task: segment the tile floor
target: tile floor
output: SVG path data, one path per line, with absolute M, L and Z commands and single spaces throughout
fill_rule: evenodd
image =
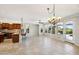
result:
M 73 44 L 66 42 L 61 41 L 54 39 L 51 38 L 47 36 L 41 36 L 37 37 L 33 37 L 25 38 L 25 36 L 22 40 L 22 43 L 12 43 L 11 40 L 5 40 L 5 42 L 0 44 L 0 54 L 3 55 L 74 55 L 79 54 L 79 47 Z

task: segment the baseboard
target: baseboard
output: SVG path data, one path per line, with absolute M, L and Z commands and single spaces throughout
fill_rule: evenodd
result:
M 79 43 L 67 41 L 64 42 L 68 42 L 77 46 L 79 46 Z
M 77 46 L 79 46 L 79 43 L 73 43 Z

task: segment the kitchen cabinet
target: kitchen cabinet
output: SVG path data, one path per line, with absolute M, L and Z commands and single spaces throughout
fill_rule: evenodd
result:
M 13 29 L 21 29 L 21 24 L 12 24 Z
M 4 40 L 4 34 L 2 33 L 0 33 L 0 42 L 1 44 Z
M 12 42 L 15 43 L 19 42 L 19 34 L 12 34 Z

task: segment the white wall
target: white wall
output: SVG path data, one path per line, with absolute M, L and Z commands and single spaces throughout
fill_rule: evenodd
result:
M 73 40 L 70 41 L 65 39 L 66 38 L 62 38 L 65 40 L 63 41 L 68 41 L 75 44 L 79 46 L 79 14 L 74 14 L 70 16 L 68 16 L 66 17 L 61 20 L 62 23 L 63 21 L 65 25 L 67 23 L 65 22 L 73 21 L 74 22 L 73 35 Z
M 74 36 L 75 40 L 74 38 L 75 41 L 75 44 L 79 46 L 79 17 L 78 17 L 74 19 L 75 21 L 75 27 Z
M 39 35 L 39 25 L 37 24 L 29 24 L 29 33 L 27 35 L 28 37 L 37 36 Z M 27 25 L 27 24 L 26 23 L 26 25 Z
M 41 35 L 45 34 L 45 25 L 43 24 L 39 24 L 39 35 Z M 41 32 L 41 28 L 43 31 L 44 32 Z

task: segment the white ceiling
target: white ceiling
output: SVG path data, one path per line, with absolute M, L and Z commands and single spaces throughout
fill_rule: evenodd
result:
M 48 13 L 46 8 L 48 8 L 49 7 L 52 11 L 53 7 L 53 4 L 16 4 L 12 5 L 11 3 L 11 5 L 9 4 L 5 5 L 7 4 L 3 4 L 1 5 L 0 6 L 0 15 L 1 17 L 14 18 L 18 20 L 22 19 L 21 18 L 21 16 L 24 20 L 24 22 L 33 22 L 37 21 L 41 19 L 42 20 L 47 20 L 44 18 L 47 18 L 49 14 Z M 56 16 L 60 16 L 63 17 L 74 14 L 74 13 L 78 13 L 79 11 L 79 5 L 75 4 L 56 4 Z

